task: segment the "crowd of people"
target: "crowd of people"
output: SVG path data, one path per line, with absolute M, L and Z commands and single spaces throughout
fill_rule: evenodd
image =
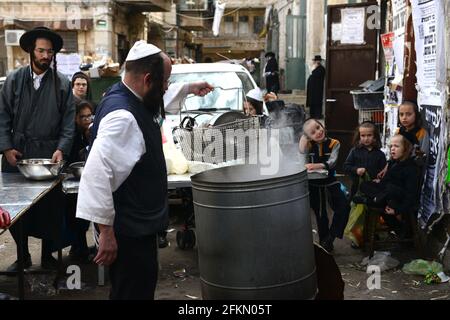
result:
M 108 89 L 98 107 L 91 100 L 90 78 L 83 72 L 75 73 L 70 81 L 57 71 L 56 56 L 63 46 L 63 39 L 50 29 L 39 27 L 25 33 L 20 40 L 21 48 L 30 54 L 30 66 L 22 67 L 8 76 L 0 96 L 0 149 L 2 153 L 2 172 L 16 172 L 17 160 L 29 158 L 50 158 L 55 162 L 65 159 L 70 163 L 85 161 L 85 167 L 80 183 L 78 197 L 64 197 L 60 188 L 55 188 L 24 216 L 24 238 L 20 239 L 14 224 L 9 228 L 17 244 L 22 239 L 26 269 L 32 265 L 28 244 L 28 235 L 43 239 L 41 261 L 42 268 L 55 268 L 57 263 L 52 254 L 55 249 L 55 229 L 59 228 L 61 208 L 54 204 L 63 202 L 66 222 L 73 234 L 70 255 L 73 260 L 84 262 L 93 261 L 100 265 L 110 266 L 111 299 L 153 299 L 158 275 L 157 236 L 168 227 L 167 173 L 162 146 L 161 126 L 165 112 L 164 106 L 189 94 L 204 96 L 215 89 L 206 82 L 169 85 L 172 63 L 169 57 L 158 48 L 143 41 L 136 42 L 127 55 L 123 80 Z M 340 142 L 327 134 L 325 126 L 315 118 L 322 118 L 321 109 L 311 108 L 313 118 L 303 122 L 302 133 L 298 137 L 299 152 L 307 158 L 306 170 L 326 170 L 327 178 L 309 184 L 311 207 L 316 215 L 320 244 L 329 252 L 333 251 L 334 239 L 343 237 L 350 211 L 350 201 L 383 209 L 385 221 L 400 234 L 404 234 L 404 215 L 412 213 L 418 189 L 421 183 L 429 147 L 429 137 L 423 128 L 417 105 L 407 100 L 399 107 L 399 130 L 390 142 L 390 156 L 388 162 L 381 148 L 380 132 L 372 122 L 364 122 L 356 129 L 354 147 L 346 157 L 344 171 L 354 179 L 349 200 L 335 175 L 337 161 L 340 154 Z M 263 126 L 269 127 L 274 115 L 285 107 L 275 94 L 279 91 L 278 66 L 273 54 L 267 54 L 268 61 L 264 72 L 269 86 L 267 95 L 257 87 L 246 94 L 244 113 L 250 116 L 260 116 Z M 97 250 L 93 252 L 87 245 L 86 235 L 90 222 L 95 223 L 99 234 Z M 8 227 L 11 221 L 8 213 L 0 209 L 0 228 Z M 322 200 L 328 194 L 333 214 L 331 227 L 328 218 L 327 207 Z M 321 57 L 316 56 L 317 72 L 323 76 L 320 66 Z M 17 260 L 7 270 L 18 271 Z M 263 110 L 265 104 L 270 115 Z
M 390 139 L 388 161 L 381 149 L 381 142 L 379 130 L 373 122 L 368 121 L 361 123 L 355 131 L 354 146 L 348 155 L 345 155 L 344 172 L 352 178 L 352 188 L 348 199 L 335 176 L 335 169 L 340 150 L 340 142 L 327 135 L 324 125 L 316 119 L 310 119 L 304 123 L 304 133 L 299 144 L 300 152 L 306 155 L 309 162 L 306 166 L 308 170 L 327 170 L 328 178 L 310 183 L 310 194 L 311 206 L 316 216 L 320 243 L 327 251 L 332 252 L 335 238 L 342 238 L 349 218 L 350 210 L 350 203 L 367 205 L 368 207 L 381 209 L 384 222 L 401 238 L 406 236 L 409 231 L 405 222 L 407 215 L 414 215 L 417 208 L 418 196 L 423 180 L 426 157 L 429 151 L 429 137 L 422 125 L 421 115 L 415 102 L 405 101 L 399 108 L 399 128 L 396 134 Z M 330 227 L 326 206 L 320 200 L 319 192 L 325 192 L 329 195 L 330 205 L 333 211 L 333 220 Z M 362 244 L 353 244 L 353 247 L 358 247 Z

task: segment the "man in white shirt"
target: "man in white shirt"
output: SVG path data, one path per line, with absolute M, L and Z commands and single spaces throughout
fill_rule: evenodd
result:
M 104 97 L 97 110 L 91 133 L 93 141 L 80 183 L 77 210 L 77 217 L 98 223 L 100 231 L 98 255 L 93 260 L 100 265 L 110 266 L 111 292 L 110 299 L 153 299 L 158 274 L 157 251 L 157 233 L 166 229 L 168 222 L 167 176 L 161 136 L 159 119 L 164 110 L 164 104 L 190 93 L 203 96 L 214 89 L 207 83 L 201 82 L 174 87 L 164 100 L 163 96 L 168 87 L 168 81 L 171 71 L 171 62 L 169 57 L 156 47 L 143 41 L 138 41 L 131 50 L 126 60 L 125 75 L 121 82 L 113 86 Z

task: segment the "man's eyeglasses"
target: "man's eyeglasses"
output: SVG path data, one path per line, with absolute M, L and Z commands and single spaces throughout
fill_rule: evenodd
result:
M 49 55 L 52 55 L 56 52 L 52 49 L 36 48 L 35 51 L 40 54 L 44 54 L 45 52 Z

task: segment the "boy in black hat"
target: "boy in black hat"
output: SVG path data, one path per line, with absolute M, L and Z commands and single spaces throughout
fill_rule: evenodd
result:
M 323 119 L 323 114 L 322 110 L 323 106 L 324 82 L 325 78 L 325 68 L 321 65 L 322 59 L 320 55 L 316 55 L 313 60 L 313 70 L 307 82 L 307 98 L 306 105 L 310 110 L 310 114 L 311 118 L 318 119 Z
M 23 50 L 30 54 L 30 65 L 14 71 L 7 78 L 0 96 L 0 150 L 3 154 L 2 161 L 2 172 L 17 172 L 17 161 L 21 159 L 38 158 L 48 158 L 55 162 L 59 162 L 70 153 L 75 129 L 74 119 L 75 115 L 72 92 L 69 80 L 63 75 L 57 71 L 56 54 L 60 51 L 63 45 L 63 40 L 58 34 L 45 27 L 37 27 L 23 34 L 20 40 L 20 45 Z M 24 242 L 25 268 L 31 266 L 31 257 L 29 253 L 27 239 L 29 235 L 44 239 L 43 243 L 41 265 L 45 268 L 55 267 L 55 260 L 52 255 L 51 240 L 56 239 L 60 226 L 60 216 L 58 203 L 62 195 L 59 188 L 55 187 L 42 199 L 29 210 L 22 218 L 24 229 Z M 17 244 L 19 234 L 14 225 L 9 228 Z M 7 271 L 17 271 L 17 260 Z

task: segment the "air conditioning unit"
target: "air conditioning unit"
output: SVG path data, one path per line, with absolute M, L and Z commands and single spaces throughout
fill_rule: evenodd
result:
M 17 46 L 21 45 L 19 43 L 20 37 L 27 31 L 23 30 L 5 30 L 5 45 L 8 46 Z

